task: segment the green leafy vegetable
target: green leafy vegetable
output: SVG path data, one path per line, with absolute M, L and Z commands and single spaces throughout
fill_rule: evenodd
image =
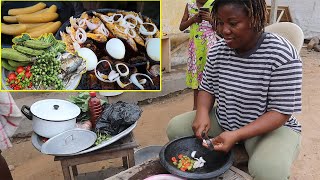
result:
M 97 138 L 95 144 L 95 145 L 99 145 L 100 144 L 104 141 L 109 139 L 113 136 L 110 135 L 98 132 L 95 134 L 97 134 Z
M 62 41 L 61 40 L 57 40 L 52 33 L 50 33 L 46 35 L 42 35 L 39 39 L 39 40 L 45 42 L 50 43 L 53 45 L 48 49 L 51 51 L 58 52 L 56 53 L 61 52 L 59 53 L 65 52 L 66 48 L 66 44 Z

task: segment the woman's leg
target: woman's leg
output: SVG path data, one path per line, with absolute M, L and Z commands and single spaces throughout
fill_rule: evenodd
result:
M 285 180 L 289 179 L 290 173 L 290 169 L 293 162 L 296 158 L 299 152 L 301 140 L 301 134 L 293 131 L 293 130 L 287 127 L 281 127 L 265 135 L 252 138 L 245 141 L 245 146 L 249 156 L 248 169 L 252 177 L 256 180 Z
M 194 99 L 193 110 L 196 110 L 197 108 L 197 99 L 199 91 L 198 89 L 194 89 L 193 92 L 194 90 Z
M 196 111 L 192 111 L 177 116 L 172 119 L 171 120 L 168 125 L 167 130 L 167 135 L 170 141 L 171 140 L 185 136 L 193 135 L 192 124 L 196 114 Z M 211 125 L 211 127 L 208 134 L 214 137 L 218 135 L 223 131 L 218 122 L 215 115 L 215 109 L 214 107 L 210 113 Z
M 9 169 L 5 159 L 4 158 L 1 153 L 1 150 L 0 153 L 0 179 L 3 180 L 10 180 L 14 179 L 12 177 Z

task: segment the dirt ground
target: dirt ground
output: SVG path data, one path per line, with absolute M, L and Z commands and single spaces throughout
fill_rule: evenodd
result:
M 292 168 L 292 180 L 316 180 L 320 179 L 320 123 L 319 119 L 320 115 L 320 85 L 319 81 L 320 77 L 320 53 L 314 52 L 308 52 L 303 48 L 301 54 L 303 61 L 303 112 L 296 115 L 303 127 L 303 131 L 302 148 L 298 158 L 295 162 Z M 150 145 L 164 145 L 167 141 L 165 132 L 168 121 L 174 116 L 192 109 L 192 101 L 193 97 L 191 92 L 183 93 L 171 98 L 165 98 L 159 101 L 146 105 L 142 106 L 144 112 L 134 132 L 137 141 L 142 147 Z M 60 164 L 54 161 L 52 156 L 42 154 L 33 147 L 29 139 L 15 140 L 14 147 L 8 150 L 3 153 L 9 164 L 14 165 L 14 169 L 12 173 L 15 180 L 38 180 L 47 179 L 62 180 L 63 178 Z M 119 166 L 121 160 L 117 160 L 104 161 L 80 166 L 80 173 L 100 170 L 110 166 Z

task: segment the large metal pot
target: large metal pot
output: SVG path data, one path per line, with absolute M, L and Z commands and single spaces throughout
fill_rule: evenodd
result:
M 27 118 L 33 121 L 32 125 L 34 132 L 43 137 L 50 138 L 58 134 L 71 129 L 75 128 L 76 122 L 76 118 L 80 113 L 80 108 L 76 105 L 70 102 L 64 100 L 56 99 L 48 99 L 39 101 L 31 105 L 31 107 L 24 105 L 22 106 L 21 111 Z

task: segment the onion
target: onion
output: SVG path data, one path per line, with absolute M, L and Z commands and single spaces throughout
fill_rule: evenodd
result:
M 136 26 L 138 22 L 139 21 L 135 18 L 137 17 L 131 14 L 129 14 L 127 15 L 122 19 L 127 22 L 128 22 L 127 19 L 134 19 L 135 21 L 136 22 L 132 25 Z M 131 22 L 131 24 L 132 24 L 132 23 Z
M 95 24 L 90 22 L 89 20 L 85 20 L 87 25 L 90 30 L 94 30 L 94 29 L 98 28 L 99 24 Z
M 121 22 L 123 18 L 123 15 L 121 14 L 113 14 L 115 15 L 111 16 L 114 22 Z M 117 19 L 119 20 L 115 20 L 116 15 L 117 16 L 121 16 Z
M 76 42 L 73 42 L 73 47 L 75 51 L 76 51 L 81 48 L 81 47 L 78 42 L 74 41 Z
M 123 88 L 131 84 L 132 84 L 132 82 L 126 83 L 128 84 L 123 84 L 120 79 L 120 77 L 118 77 L 116 81 L 118 82 L 116 83 L 120 86 L 119 87 Z
M 75 37 L 76 41 L 80 44 L 84 43 L 86 41 L 87 37 L 85 30 L 81 28 L 77 28 L 79 29 L 76 31 L 76 36 Z
M 136 19 L 139 24 L 143 24 L 143 21 L 139 16 L 138 14 L 136 17 Z
M 154 35 L 156 33 L 157 29 L 157 27 L 152 23 L 142 23 L 140 26 L 139 30 L 141 34 L 148 36 L 150 35 Z M 154 26 L 153 27 L 153 31 L 152 32 L 148 31 L 143 25 L 146 24 Z
M 96 67 L 97 68 L 99 64 L 103 62 L 107 62 L 111 70 L 112 71 L 113 71 L 112 67 L 109 61 L 107 60 L 100 60 L 97 64 L 95 68 L 94 69 L 95 74 L 97 78 L 101 81 L 111 83 L 116 81 L 116 79 L 112 81 L 102 78 L 102 76 L 105 74 L 103 74 L 98 71 L 97 71 Z
M 72 33 L 71 28 L 74 28 L 72 27 L 66 27 L 66 31 L 70 36 L 72 40 L 72 41 L 76 41 L 74 35 Z
M 105 25 L 101 23 L 101 24 L 98 29 L 98 33 L 99 32 L 108 37 L 109 36 L 109 32 L 105 26 L 103 26 Z
M 114 23 L 113 16 L 110 17 L 106 15 L 101 15 L 101 17 L 105 22 L 110 23 Z
M 88 20 L 84 19 L 80 19 L 78 25 L 79 23 L 79 27 L 80 27 L 84 29 L 85 29 L 86 24 L 87 22 L 86 21 Z
M 121 75 L 120 76 L 124 77 L 128 75 L 129 74 L 129 70 L 128 66 L 123 63 L 118 63 L 117 65 L 116 63 L 116 68 L 117 72 Z M 120 70 L 119 67 L 120 65 L 124 66 L 126 69 L 126 70 L 123 74 Z
M 77 24 L 77 20 L 75 17 L 74 19 L 72 15 L 69 19 L 71 26 L 76 28 L 77 30 L 78 26 Z
M 196 151 L 194 151 L 191 153 L 191 157 L 194 158 L 195 158 Z
M 148 75 L 140 73 L 134 73 L 136 74 L 132 74 L 130 77 L 131 82 L 136 85 L 139 89 L 143 90 L 144 88 L 138 81 L 136 76 L 138 76 L 138 75 L 147 77 L 152 83 L 153 84 L 154 84 L 152 80 Z
M 120 76 L 118 72 L 117 74 L 117 72 L 113 70 L 109 73 L 108 78 L 109 80 L 114 82 L 116 79 L 117 78 Z

